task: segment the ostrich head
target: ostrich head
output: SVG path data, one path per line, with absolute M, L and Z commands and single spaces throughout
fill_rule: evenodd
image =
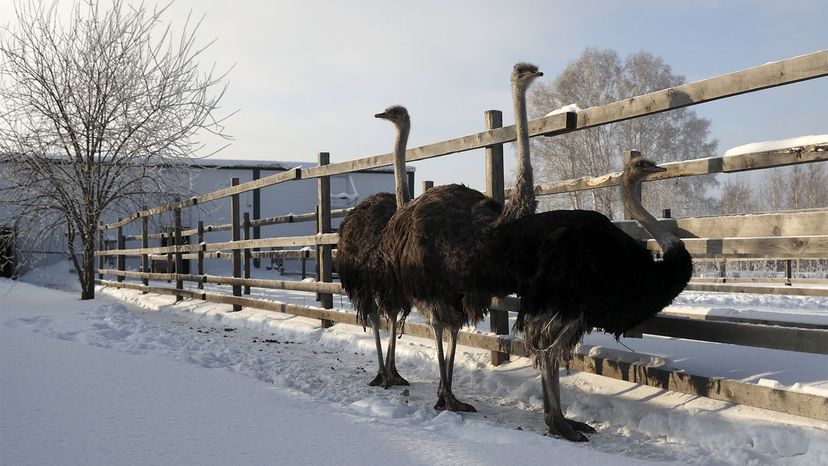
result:
M 396 105 L 387 108 L 384 112 L 375 114 L 375 118 L 379 118 L 386 119 L 398 126 L 410 126 L 410 118 L 407 109 L 402 106 Z
M 651 174 L 667 171 L 667 169 L 659 166 L 650 160 L 638 157 L 632 159 L 625 165 L 622 177 L 628 184 L 633 185 L 639 183 Z
M 529 63 L 519 63 L 514 66 L 511 78 L 513 85 L 526 89 L 536 78 L 543 76 L 543 73 L 539 71 L 537 66 Z

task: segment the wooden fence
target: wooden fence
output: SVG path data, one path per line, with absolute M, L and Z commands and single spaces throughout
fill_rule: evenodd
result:
M 332 250 L 338 238 L 331 230 L 331 218 L 345 215 L 345 210 L 331 211 L 329 176 L 391 165 L 392 153 L 329 165 L 329 154 L 320 153 L 318 167 L 290 170 L 246 183 L 231 182 L 231 186 L 208 194 L 137 212 L 112 224 L 100 226 L 100 231 L 117 230 L 117 249 L 100 250 L 99 284 L 232 305 L 234 310 L 251 307 L 319 319 L 325 327 L 335 322 L 357 324 L 354 312 L 333 309 L 332 295 L 344 293 L 339 284 L 332 281 Z M 828 258 L 828 208 L 813 211 L 661 220 L 681 237 L 696 260 L 737 260 L 767 258 L 789 261 L 806 258 Z M 828 75 L 828 50 L 598 106 L 530 121 L 530 136 L 552 136 Z M 577 356 L 573 368 L 661 388 L 821 419 L 828 420 L 828 399 L 819 396 L 594 357 Z M 828 355 L 828 327 L 755 319 L 700 318 L 667 311 L 631 331 L 628 336 L 647 334 Z M 489 111 L 485 114 L 485 131 L 407 150 L 407 162 L 485 148 L 488 195 L 501 200 L 505 198 L 502 144 L 515 140 L 515 126 L 502 127 L 501 112 Z M 652 179 L 664 179 L 759 169 L 828 160 L 828 143 L 809 146 L 664 164 L 668 170 Z M 239 208 L 239 194 L 291 181 L 312 178 L 317 180 L 318 212 L 261 219 L 243 217 Z M 521 339 L 509 336 L 508 313 L 518 307 L 516 298 L 500 298 L 492 302 L 492 334 L 461 332 L 459 343 L 492 351 L 492 362 L 497 365 L 511 355 L 526 356 Z M 286 257 L 316 257 L 318 265 L 317 283 L 250 278 L 250 259 L 282 254 Z M 828 287 L 803 286 L 790 280 L 764 287 L 733 283 L 728 279 L 726 284 L 694 279 L 688 290 L 762 292 L 827 296 Z M 180 220 L 181 209 L 229 198 L 232 223 L 182 231 Z M 535 188 L 538 196 L 618 185 L 620 173 L 542 184 Z M 316 292 L 320 306 L 300 306 L 245 297 L 251 287 Z M 317 235 L 250 239 L 251 227 L 299 221 L 316 221 Z M 147 217 L 173 211 L 176 221 L 172 232 L 148 233 Z M 230 259 L 234 276 L 230 277 L 203 274 L 204 260 Z M 656 253 L 658 245 L 632 221 L 617 224 Z M 407 322 L 406 334 L 431 338 L 430 326 Z M 204 235 L 217 231 L 231 231 L 232 241 L 207 243 Z M 123 236 L 123 227 L 136 220 L 142 220 L 142 235 Z M 125 256 L 141 256 L 142 272 L 125 270 Z M 232 294 L 203 291 L 203 283 L 232 285 Z M 150 273 L 150 260 L 165 259 L 171 267 L 164 273 Z M 197 260 L 197 274 L 180 274 L 184 258 Z M 316 251 L 256 251 L 263 248 L 310 247 Z M 175 281 L 175 287 L 151 286 L 149 280 Z M 104 268 L 105 256 L 116 256 L 116 269 Z M 165 240 L 172 245 L 149 247 L 149 239 Z M 184 281 L 198 283 L 198 289 L 184 289 Z M 126 248 L 126 241 L 140 241 L 140 247 Z M 124 281 L 128 278 L 141 279 L 141 283 Z M 196 237 L 186 245 L 184 237 Z M 116 280 L 103 280 L 108 274 Z

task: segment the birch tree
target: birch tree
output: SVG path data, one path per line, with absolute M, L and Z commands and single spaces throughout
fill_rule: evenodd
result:
M 717 141 L 710 138 L 710 121 L 699 117 L 690 109 L 684 108 L 553 137 L 540 137 L 531 139 L 533 163 L 538 167 L 539 177 L 547 181 L 598 175 L 621 170 L 623 150 L 638 149 L 644 156 L 659 162 L 676 161 L 715 155 Z M 597 106 L 684 84 L 684 78 L 674 73 L 662 58 L 643 51 L 629 56 L 623 62 L 615 51 L 588 48 L 557 76 L 530 89 L 528 103 L 532 118 L 542 117 L 550 111 L 573 103 L 582 108 Z M 679 182 L 669 181 L 647 183 L 644 188 L 644 204 L 655 211 L 670 208 L 679 215 L 709 211 L 715 202 L 706 191 L 717 183 L 712 175 L 685 179 Z M 619 193 L 614 189 L 601 189 L 571 194 L 565 207 L 594 209 L 612 217 L 622 212 Z
M 0 34 L 0 204 L 6 216 L 17 228 L 19 236 L 42 237 L 59 228 L 65 232 L 67 249 L 82 287 L 82 299 L 93 299 L 97 227 L 105 211 L 137 208 L 143 195 L 168 192 L 167 177 L 160 174 L 164 168 L 181 164 L 203 148 L 195 137 L 202 131 L 225 137 L 222 117 L 217 117 L 226 73 L 216 73 L 214 68 L 200 69 L 199 60 L 210 43 L 199 45 L 195 37 L 201 22 L 188 19 L 178 33 L 161 21 L 170 5 L 150 8 L 143 4 L 129 5 L 120 0 L 102 3 L 94 0 L 75 3 L 68 18 L 61 17 L 55 3 L 45 6 L 43 2 L 33 0 L 16 5 L 16 15 Z

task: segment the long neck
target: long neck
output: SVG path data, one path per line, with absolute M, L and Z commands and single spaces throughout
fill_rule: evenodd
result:
M 510 202 L 503 213 L 503 219 L 511 220 L 530 215 L 535 212 L 536 203 L 534 191 L 533 170 L 531 165 L 529 145 L 528 120 L 526 102 L 526 87 L 514 82 L 512 88 L 515 119 L 517 160 L 516 169 L 516 182 L 510 198 Z
M 394 152 L 394 166 L 395 188 L 397 207 L 400 208 L 410 200 L 410 195 L 406 179 L 407 177 L 405 162 L 405 154 L 410 127 L 408 123 L 402 123 L 397 125 L 397 135 Z
M 684 249 L 684 245 L 682 241 L 669 230 L 662 225 L 643 207 L 638 196 L 634 196 L 633 191 L 639 182 L 631 182 L 626 176 L 622 176 L 622 194 L 631 216 L 635 220 L 655 239 L 665 254 L 669 251 L 679 247 Z

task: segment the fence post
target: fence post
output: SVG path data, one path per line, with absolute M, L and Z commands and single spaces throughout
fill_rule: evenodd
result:
M 99 280 L 103 280 L 104 274 L 99 271 L 104 269 L 104 264 L 105 256 L 99 255 L 98 261 L 99 275 Z M 104 231 L 99 229 L 99 242 L 98 251 L 104 251 L 105 246 L 104 235 Z
M 785 285 L 788 286 L 792 286 L 792 260 L 790 259 L 786 259 L 784 265 L 785 263 Z
M 197 226 L 197 240 L 199 247 L 197 254 L 197 271 L 198 275 L 202 276 L 202 280 L 198 281 L 198 289 L 203 289 L 204 261 L 204 253 L 202 244 L 204 241 L 204 226 L 203 221 L 199 220 Z
M 176 289 L 183 290 L 183 281 L 181 276 L 183 272 L 183 263 L 181 250 L 182 242 L 181 229 L 182 227 L 181 209 L 177 207 L 174 211 L 174 240 L 176 249 L 175 256 Z M 176 302 L 183 300 L 183 295 L 176 295 Z
M 434 182 L 430 180 L 426 180 L 422 182 L 422 192 L 421 194 L 425 192 L 434 187 Z
M 167 248 L 171 247 L 174 240 L 174 238 L 171 230 L 167 226 L 167 231 L 161 234 L 161 241 L 165 244 Z M 168 274 L 171 274 L 174 266 L 174 262 L 173 255 L 170 251 L 166 255 L 166 270 L 164 271 Z M 171 279 L 167 278 L 167 283 L 171 283 Z
M 485 148 L 486 164 L 486 194 L 503 205 L 505 201 L 504 190 L 505 186 L 503 156 L 503 144 L 497 144 Z M 498 335 L 509 335 L 508 311 L 491 309 L 490 314 L 490 331 Z M 502 112 L 497 110 L 489 110 L 484 112 L 485 129 L 490 130 L 502 127 Z M 509 360 L 509 353 L 491 351 L 491 364 L 497 366 Z
M 726 283 L 727 265 L 727 263 L 726 258 L 722 258 L 720 262 L 720 268 L 719 273 L 721 281 L 721 283 Z
M 632 150 L 623 152 L 623 160 L 625 167 L 631 159 L 635 159 L 641 157 L 640 151 L 636 150 Z M 635 186 L 630 194 L 635 201 L 641 202 L 642 194 L 641 187 L 641 183 Z M 629 211 L 629 207 L 624 200 L 624 220 L 632 220 L 633 218 Z
M 142 248 L 149 248 L 148 227 L 149 218 L 145 215 L 141 217 L 142 222 L 141 245 Z M 141 268 L 143 273 L 150 273 L 151 269 L 149 257 L 149 254 L 141 254 Z M 149 280 L 147 277 L 143 277 L 142 282 L 144 286 L 149 286 Z M 147 206 L 143 206 L 141 210 L 147 210 Z M 149 292 L 147 291 L 143 291 L 143 295 Z
M 251 249 L 246 247 L 243 251 L 243 274 L 245 279 L 249 279 L 251 276 Z M 249 212 L 244 212 L 243 217 L 243 223 L 242 227 L 243 231 L 243 240 L 249 240 L 251 227 L 250 222 L 250 216 Z M 251 294 L 251 287 L 245 284 L 243 293 L 247 295 Z
M 232 242 L 240 241 L 240 203 L 238 194 L 231 195 L 231 208 Z M 241 278 L 241 251 L 238 249 L 232 249 L 232 266 L 234 278 Z M 241 296 L 242 289 L 241 285 L 232 285 L 233 296 Z M 231 186 L 237 186 L 240 178 L 234 177 L 231 180 Z M 234 303 L 233 311 L 240 311 L 243 307 Z
M 322 234 L 331 232 L 331 213 L 330 180 L 328 176 L 324 176 L 317 178 L 318 195 L 317 216 L 317 233 Z M 317 282 L 332 282 L 332 276 L 331 245 L 319 245 L 317 248 Z M 333 308 L 333 296 L 329 293 L 319 293 L 318 297 L 322 308 L 329 309 Z M 318 155 L 318 165 L 322 166 L 330 163 L 330 154 L 326 152 L 320 152 Z M 333 326 L 333 322 L 325 319 L 321 319 L 321 327 L 326 328 Z
M 117 249 L 121 250 L 125 249 L 125 239 L 123 233 L 123 227 L 120 225 L 117 229 Z M 117 268 L 120 272 L 125 270 L 125 256 L 122 254 L 118 254 L 117 259 Z M 116 279 L 117 282 L 124 282 L 124 275 L 119 275 Z M 119 218 L 118 222 L 121 222 L 122 218 Z

